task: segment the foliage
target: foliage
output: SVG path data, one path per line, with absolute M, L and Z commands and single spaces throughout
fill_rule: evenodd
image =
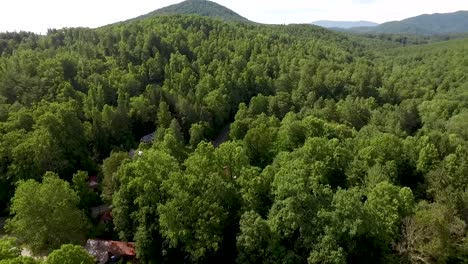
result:
M 455 215 L 453 211 L 445 205 L 439 204 L 428 204 L 422 201 L 415 215 L 404 220 L 404 229 L 402 241 L 396 246 L 397 250 L 407 258 L 410 263 L 446 263 L 452 261 L 458 261 L 463 262 L 467 260 L 466 230 L 466 226 L 465 222 Z
M 44 36 L 21 32 L 0 34 L 0 208 L 10 208 L 12 218 L 7 226 L 12 233 L 35 250 L 59 248 L 62 244 L 82 242 L 86 232 L 86 221 L 79 208 L 87 209 L 101 201 L 87 186 L 87 175 L 98 175 L 102 182 L 101 198 L 112 206 L 114 232 L 108 236 L 135 242 L 138 259 L 144 263 L 383 263 L 425 262 L 444 263 L 466 262 L 466 228 L 468 207 L 468 155 L 467 132 L 468 87 L 467 38 L 414 46 L 430 41 L 421 36 L 381 35 L 370 38 L 339 33 L 307 25 L 266 25 L 224 21 L 207 17 L 166 15 L 147 17 L 94 29 L 75 28 L 51 30 Z M 183 3 L 191 11 L 201 4 L 214 7 L 213 3 L 194 0 Z
M 19 257 L 8 259 L 0 260 L 0 264 L 39 264 L 42 262 L 35 260 L 35 259 L 31 257 L 27 257 L 19 256 Z
M 50 250 L 55 249 L 66 243 L 82 243 L 86 232 L 86 220 L 82 212 L 77 208 L 79 201 L 78 195 L 73 191 L 68 183 L 60 179 L 54 173 L 48 173 L 44 176 L 42 184 L 32 180 L 19 182 L 14 196 L 12 200 L 11 213 L 13 217 L 7 223 L 6 227 L 7 231 L 18 238 L 20 242 L 25 243 L 35 252 L 42 250 Z
M 93 256 L 90 255 L 85 249 L 80 246 L 68 244 L 66 244 L 55 250 L 46 258 L 45 264 L 93 264 L 96 262 Z
M 0 260 L 7 259 L 9 259 L 17 257 L 21 254 L 21 250 L 18 246 L 15 239 L 13 238 L 8 237 L 4 237 L 0 239 Z

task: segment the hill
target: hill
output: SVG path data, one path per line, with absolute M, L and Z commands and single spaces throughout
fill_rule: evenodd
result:
M 372 27 L 377 26 L 380 24 L 374 22 L 366 21 L 337 21 L 323 20 L 319 20 L 321 21 L 316 21 L 311 23 L 311 24 L 327 28 L 335 28 L 346 29 L 358 27 Z
M 221 19 L 225 21 L 238 21 L 247 22 L 248 20 L 235 12 L 221 5 L 211 1 L 203 0 L 187 0 L 180 3 L 172 5 L 159 9 L 137 18 L 135 19 L 142 19 L 155 16 L 166 15 L 197 15 L 211 17 Z
M 468 32 L 468 11 L 459 11 L 454 13 L 434 14 L 427 14 L 414 17 L 399 21 L 394 21 L 381 24 L 375 27 L 363 27 L 351 28 L 350 31 L 362 33 L 380 33 L 403 34 L 431 35 L 457 33 L 463 33 Z

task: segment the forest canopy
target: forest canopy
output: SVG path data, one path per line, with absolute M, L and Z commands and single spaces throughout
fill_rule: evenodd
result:
M 112 228 L 103 237 L 136 242 L 137 258 L 144 263 L 365 263 L 462 263 L 468 261 L 467 226 L 468 188 L 468 38 L 423 45 L 402 45 L 398 42 L 347 35 L 308 25 L 275 26 L 225 21 L 197 16 L 160 16 L 93 29 L 79 28 L 53 29 L 43 36 L 25 32 L 0 34 L 0 209 L 12 217 L 10 224 L 14 234 L 23 232 L 22 243 L 51 251 L 66 243 L 81 243 L 83 236 L 98 237 L 100 232 L 84 230 L 90 206 L 102 203 L 112 204 Z M 30 215 L 32 209 L 39 222 L 71 216 L 79 227 L 54 240 L 47 231 L 32 237 L 25 226 Z M 98 175 L 102 196 L 97 196 L 87 189 L 87 176 Z M 80 249 L 69 245 L 53 256 L 58 259 Z M 62 209 L 43 213 L 33 210 L 47 207 L 48 199 Z M 54 189 L 70 203 L 63 205 L 53 194 Z M 37 199 L 24 202 L 37 192 Z

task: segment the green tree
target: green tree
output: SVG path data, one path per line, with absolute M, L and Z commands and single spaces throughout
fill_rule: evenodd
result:
M 240 233 L 237 238 L 237 246 L 238 254 L 237 263 L 271 263 L 273 254 L 270 246 L 273 239 L 271 231 L 266 220 L 262 219 L 261 216 L 253 211 L 250 211 L 243 214 L 240 221 Z
M 281 127 L 279 128 L 277 140 L 277 145 L 280 150 L 286 150 L 291 151 L 296 148 L 300 146 L 304 143 L 306 136 L 306 130 L 301 121 L 296 118 L 294 114 L 288 113 L 283 119 L 281 123 Z
M 15 258 L 9 259 L 0 260 L 0 264 L 40 264 L 41 262 L 31 257 L 28 257 L 20 256 Z
M 121 165 L 114 177 L 119 183 L 113 197 L 112 206 L 113 221 L 121 239 L 136 241 L 138 257 L 141 261 L 147 262 L 156 261 L 161 259 L 163 250 L 169 250 L 168 246 L 163 244 L 163 239 L 160 234 L 161 230 L 159 220 L 160 217 L 159 208 L 168 198 L 167 192 L 162 186 L 169 178 L 171 174 L 175 174 L 180 170 L 178 161 L 164 151 L 158 150 L 152 148 L 144 151 L 142 156 L 134 159 L 132 162 L 126 162 Z
M 331 204 L 331 208 L 322 209 L 318 215 L 326 225 L 325 233 L 320 240 L 311 253 L 309 261 L 313 263 L 343 263 L 357 261 L 368 263 L 373 261 L 378 262 L 380 253 L 378 249 L 374 248 L 372 238 L 368 237 L 369 231 L 372 227 L 368 225 L 368 217 L 362 201 L 363 193 L 355 187 L 354 189 L 344 190 L 340 189 L 335 193 Z
M 159 109 L 157 115 L 157 126 L 163 128 L 168 128 L 171 123 L 172 120 L 171 113 L 169 110 L 169 106 L 164 101 L 159 104 Z
M 437 263 L 466 262 L 468 258 L 466 239 L 466 223 L 457 216 L 454 211 L 445 205 L 436 203 L 430 204 L 426 202 L 421 202 L 418 207 L 414 216 L 407 217 L 404 221 L 403 237 L 396 247 L 397 251 L 404 256 L 407 261 L 411 263 Z
M 193 149 L 194 148 L 195 149 L 198 144 L 205 139 L 205 136 L 208 125 L 206 122 L 198 122 L 200 123 L 192 124 L 192 125 L 189 132 L 190 132 L 190 138 L 189 142 Z
M 112 201 L 112 196 L 114 192 L 118 190 L 119 184 L 117 176 L 117 173 L 121 164 L 122 164 L 129 159 L 129 154 L 126 152 L 115 152 L 113 151 L 108 158 L 105 159 L 102 164 L 102 172 L 103 178 L 102 183 L 103 187 L 102 192 L 103 199 L 109 202 Z
M 89 209 L 90 207 L 98 205 L 100 202 L 99 195 L 90 188 L 88 179 L 89 179 L 88 172 L 79 171 L 73 175 L 72 182 L 72 187 L 75 192 L 80 198 L 79 208 L 83 210 Z
M 18 246 L 16 239 L 9 237 L 4 237 L 0 239 L 0 260 L 7 259 L 15 258 L 21 255 L 21 250 Z
M 364 206 L 369 215 L 372 227 L 370 234 L 379 238 L 380 242 L 383 246 L 388 246 L 395 238 L 400 231 L 401 223 L 402 219 L 412 213 L 414 206 L 414 198 L 411 189 L 406 187 L 400 188 L 387 182 L 381 182 L 367 194 L 367 199 Z
M 161 234 L 168 239 L 173 247 L 181 247 L 188 255 L 192 261 L 206 261 L 224 250 L 232 250 L 232 248 L 224 248 L 225 244 L 235 243 L 235 236 L 234 223 L 237 223 L 237 208 L 239 208 L 239 199 L 235 184 L 235 176 L 237 169 L 236 160 L 239 155 L 230 151 L 216 152 L 210 143 L 200 143 L 196 150 L 184 163 L 186 170 L 182 173 L 173 174 L 164 184 L 164 188 L 167 192 L 169 199 L 157 208 L 160 215 Z M 232 162 L 230 165 L 222 160 Z M 231 153 L 226 155 L 220 153 Z M 223 253 L 228 255 L 228 251 Z
M 25 243 L 35 252 L 42 250 L 50 250 L 55 249 L 66 243 L 75 243 L 79 244 L 83 242 L 86 234 L 87 224 L 85 216 L 77 207 L 80 201 L 78 196 L 66 181 L 59 179 L 57 175 L 52 173 L 45 173 L 42 184 L 32 180 L 19 182 L 14 196 L 12 200 L 11 209 L 12 218 L 7 221 L 6 227 L 7 231 L 18 238 L 20 242 Z
M 169 109 L 169 106 L 163 100 L 159 105 L 159 110 L 158 108 L 156 123 L 158 134 L 157 133 L 158 139 L 162 139 L 164 135 L 164 130 L 168 128 L 169 128 L 170 124 L 172 120 L 171 113 Z
M 45 264 L 92 264 L 97 263 L 93 256 L 91 256 L 83 247 L 76 245 L 66 244 L 55 250 L 46 258 Z
M 277 133 L 277 129 L 274 127 L 269 127 L 265 124 L 258 126 L 250 129 L 249 129 L 244 139 L 244 142 L 247 153 L 253 165 L 261 167 L 264 167 L 270 163 L 273 159 L 275 155 L 275 148 L 274 143 L 276 139 Z
M 61 177 L 71 179 L 71 175 L 78 169 L 88 169 L 90 165 L 86 147 L 86 140 L 83 126 L 78 116 L 78 111 L 72 102 L 64 103 L 58 103 L 53 103 L 40 105 L 35 112 L 36 117 L 35 122 L 34 131 L 28 133 L 24 140 L 13 149 L 11 154 L 12 162 L 9 167 L 9 172 L 15 179 L 38 179 L 47 171 L 53 171 L 58 173 Z
M 340 121 L 355 128 L 359 130 L 366 125 L 369 121 L 371 117 L 372 109 L 373 111 L 376 107 L 375 99 L 372 97 L 367 99 L 361 98 L 354 98 L 349 96 L 344 100 L 339 101 L 336 106 L 340 117 Z

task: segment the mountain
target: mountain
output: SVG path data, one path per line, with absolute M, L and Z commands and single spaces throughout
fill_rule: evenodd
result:
M 367 21 L 337 21 L 323 20 L 319 20 L 321 21 L 316 21 L 311 23 L 311 24 L 327 28 L 341 28 L 346 29 L 358 27 L 373 27 L 379 25 L 378 23 Z
M 212 17 L 221 19 L 227 21 L 237 21 L 248 22 L 249 20 L 243 17 L 231 10 L 221 5 L 211 1 L 203 0 L 187 0 L 180 3 L 172 5 L 159 9 L 137 18 L 135 19 L 143 19 L 149 17 L 164 15 L 196 15 Z
M 431 35 L 457 33 L 463 33 L 468 32 L 468 11 L 459 11 L 454 13 L 434 14 L 427 14 L 414 17 L 399 21 L 394 21 L 381 24 L 375 27 L 361 27 L 351 28 L 350 31 L 362 33 L 380 33 L 403 34 Z

